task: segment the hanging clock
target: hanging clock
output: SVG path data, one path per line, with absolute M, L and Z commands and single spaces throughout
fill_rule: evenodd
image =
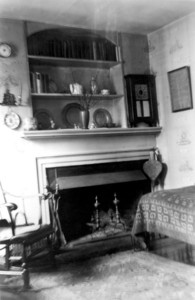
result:
M 144 123 L 149 126 L 157 126 L 158 122 L 157 100 L 156 95 L 155 77 L 153 75 L 137 74 L 130 74 L 125 76 L 126 82 L 127 92 L 128 106 L 128 110 L 129 120 L 130 126 L 135 127 L 140 125 L 140 123 Z
M 12 53 L 12 49 L 10 45 L 6 43 L 0 43 L 0 57 L 4 57 L 5 58 L 10 57 Z

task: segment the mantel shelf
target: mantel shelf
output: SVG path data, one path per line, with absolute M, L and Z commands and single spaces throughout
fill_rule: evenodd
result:
M 40 130 L 24 131 L 22 135 L 22 138 L 33 140 L 44 139 L 54 139 L 68 137 L 76 138 L 80 137 L 84 138 L 98 136 L 116 136 L 127 135 L 131 136 L 140 135 L 157 135 L 161 132 L 162 128 L 160 127 L 142 127 L 137 128 L 98 128 L 90 130 L 86 129 L 68 129 L 46 130 Z

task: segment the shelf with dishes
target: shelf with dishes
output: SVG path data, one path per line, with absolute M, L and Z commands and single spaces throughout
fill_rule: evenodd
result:
M 37 123 L 37 130 L 64 129 L 68 130 L 71 129 L 83 129 L 82 122 L 82 114 L 83 108 L 80 102 L 72 102 L 72 101 L 65 104 L 58 102 L 60 109 L 55 109 L 52 103 L 48 103 L 47 109 L 42 106 L 39 106 L 39 102 L 34 110 L 34 117 Z M 121 128 L 121 124 L 117 120 L 113 112 L 109 107 L 108 108 L 97 106 L 89 110 L 88 131 L 89 129 L 104 128 Z
M 44 97 L 46 96 L 51 98 L 53 96 L 59 97 L 82 96 L 85 94 L 89 94 L 94 97 L 107 97 L 107 99 L 120 97 L 124 92 L 123 88 L 118 89 L 118 87 L 120 80 L 118 80 L 111 70 L 103 69 L 90 68 L 85 68 L 59 67 L 39 66 L 30 64 L 30 77 L 31 93 L 33 97 Z
M 29 29 L 29 35 L 27 39 L 29 69 L 32 105 L 33 116 L 38 120 L 38 130 L 62 129 L 82 129 L 80 111 L 87 107 L 90 111 L 90 115 L 88 129 L 94 128 L 116 128 L 127 127 L 126 100 L 124 89 L 123 70 L 121 54 L 120 48 L 117 37 L 111 36 L 109 37 L 92 32 L 80 30 L 75 30 L 62 28 L 56 29 L 48 28 L 43 31 L 41 27 L 36 31 Z

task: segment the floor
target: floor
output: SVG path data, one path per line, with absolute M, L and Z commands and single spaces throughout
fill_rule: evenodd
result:
M 85 259 L 89 257 L 93 257 L 119 251 L 124 251 L 132 248 L 132 241 L 129 235 L 125 235 L 114 239 L 102 240 L 102 241 L 80 244 L 74 243 L 70 244 L 65 248 L 60 250 L 56 256 L 57 264 L 63 263 L 67 261 L 68 262 Z M 160 256 L 166 257 L 168 259 L 178 261 L 187 264 L 191 265 L 195 265 L 195 246 L 188 245 L 185 243 L 169 238 L 157 238 L 151 242 L 151 247 L 150 252 Z M 21 300 L 21 294 L 14 294 L 8 289 L 0 287 L 0 300 Z M 38 259 L 34 266 L 31 270 L 33 272 L 41 271 L 42 266 L 45 271 L 46 265 L 50 268 L 47 260 Z M 136 251 L 141 251 L 137 249 Z

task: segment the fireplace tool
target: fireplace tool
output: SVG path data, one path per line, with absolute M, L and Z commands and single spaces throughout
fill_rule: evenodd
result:
M 94 214 L 91 217 L 91 222 L 86 224 L 91 227 L 92 231 L 93 232 L 94 232 L 100 229 L 100 223 L 99 210 L 98 208 L 100 204 L 98 201 L 98 197 L 96 195 L 95 199 L 94 208 L 95 206 L 95 210 Z

